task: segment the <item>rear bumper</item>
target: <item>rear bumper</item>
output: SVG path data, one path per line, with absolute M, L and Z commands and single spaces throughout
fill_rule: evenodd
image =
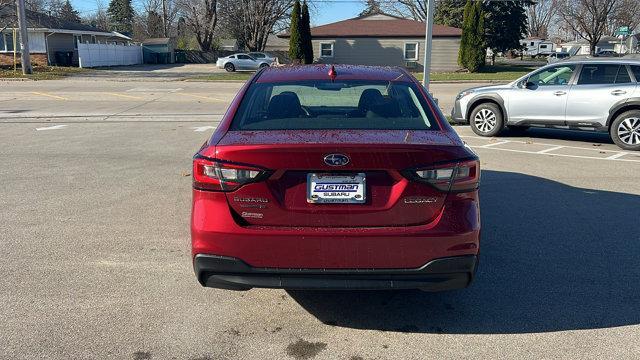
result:
M 435 259 L 416 269 L 289 269 L 252 267 L 237 258 L 213 255 L 197 254 L 194 259 L 193 265 L 198 280 L 203 286 L 217 288 L 233 290 L 248 290 L 254 287 L 265 288 L 335 290 L 421 289 L 428 291 L 438 291 L 458 289 L 467 287 L 473 279 L 477 267 L 478 259 L 476 255 L 459 256 Z

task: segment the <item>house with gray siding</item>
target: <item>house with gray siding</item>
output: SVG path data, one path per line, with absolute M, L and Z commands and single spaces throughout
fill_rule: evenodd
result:
M 26 10 L 29 45 L 29 51 L 33 65 L 66 65 L 61 63 L 69 59 L 72 65 L 78 65 L 77 43 L 130 45 L 131 38 L 116 32 L 110 32 L 88 25 L 66 21 L 40 13 Z M 12 65 L 14 60 L 14 51 L 20 54 L 20 43 L 15 4 L 0 6 L 0 56 L 0 65 Z M 17 59 L 21 58 L 18 54 Z
M 311 30 L 315 61 L 321 63 L 400 66 L 412 69 L 421 69 L 424 62 L 425 30 L 425 23 L 413 20 L 401 18 L 382 13 L 378 13 L 314 27 Z M 458 28 L 441 25 L 434 25 L 433 32 L 433 50 L 431 51 L 432 71 L 453 71 L 459 69 L 457 60 L 462 31 Z M 288 34 L 279 34 L 283 38 L 289 38 Z

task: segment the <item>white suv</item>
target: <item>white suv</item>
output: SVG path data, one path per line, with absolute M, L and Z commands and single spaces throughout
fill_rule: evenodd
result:
M 640 151 L 640 60 L 620 58 L 616 59 L 591 59 L 567 60 L 545 66 L 509 84 L 468 89 L 457 95 L 451 118 L 456 122 L 469 123 L 476 134 L 483 136 L 495 136 L 505 127 L 522 131 L 530 126 L 538 126 L 603 131 L 609 132 L 613 141 L 623 149 Z

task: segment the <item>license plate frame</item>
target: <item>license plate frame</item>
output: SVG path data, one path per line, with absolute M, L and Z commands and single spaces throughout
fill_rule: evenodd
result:
M 314 204 L 364 204 L 366 201 L 366 173 L 307 173 L 307 202 Z M 319 188 L 318 185 L 324 185 Z M 336 187 L 333 190 L 331 186 Z

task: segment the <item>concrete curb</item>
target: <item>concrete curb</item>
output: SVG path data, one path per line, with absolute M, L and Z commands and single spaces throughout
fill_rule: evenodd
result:
M 28 78 L 0 78 L 0 81 L 12 82 L 27 81 L 36 81 L 36 80 Z

